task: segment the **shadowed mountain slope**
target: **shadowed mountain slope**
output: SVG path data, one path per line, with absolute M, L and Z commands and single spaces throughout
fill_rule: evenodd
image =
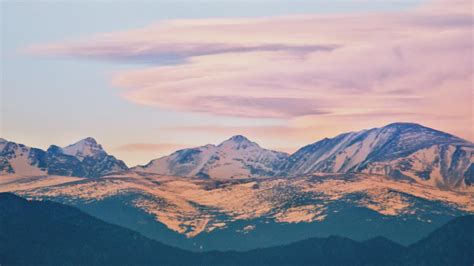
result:
M 240 252 L 216 252 L 194 253 L 171 247 L 146 238 L 135 232 L 101 221 L 74 208 L 51 202 L 28 201 L 10 193 L 0 193 L 0 264 L 5 265 L 102 265 L 106 264 L 121 265 L 155 264 L 164 265 L 472 265 L 474 258 L 472 254 L 474 247 L 474 216 L 467 216 L 455 219 L 412 246 L 406 248 L 384 238 L 376 238 L 361 243 L 346 238 L 336 237 L 310 239 L 283 246 Z

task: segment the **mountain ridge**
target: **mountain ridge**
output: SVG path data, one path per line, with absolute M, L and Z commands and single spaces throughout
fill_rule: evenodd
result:
M 412 243 L 428 230 L 443 223 L 449 218 L 473 213 L 473 186 L 469 186 L 473 173 L 473 144 L 444 133 L 414 124 L 396 123 L 386 127 L 341 134 L 331 139 L 326 138 L 302 148 L 299 152 L 290 155 L 267 150 L 241 135 L 236 135 L 216 145 L 211 144 L 197 148 L 178 150 L 168 162 L 166 156 L 161 158 L 167 168 L 160 165 L 159 169 L 170 169 L 172 174 L 137 171 L 137 169 L 114 171 L 101 159 L 106 153 L 94 139 L 86 139 L 65 147 L 51 146 L 46 152 L 14 143 L 0 142 L 0 165 L 6 174 L 9 165 L 14 169 L 23 165 L 31 170 L 45 169 L 39 173 L 30 172 L 26 175 L 8 174 L 0 176 L 0 191 L 12 191 L 28 198 L 52 200 L 75 206 L 107 221 L 136 230 L 152 238 L 192 250 L 231 249 L 243 250 L 250 248 L 301 240 L 308 235 L 324 237 L 334 233 L 361 241 L 377 235 L 387 236 L 403 243 Z M 279 172 L 290 156 L 293 160 L 284 172 Z M 94 177 L 83 173 L 99 173 Z M 352 223 L 338 222 L 349 219 Z M 81 175 L 86 178 L 67 177 Z M 226 177 L 229 170 L 233 175 Z
M 241 135 L 237 135 L 217 145 L 210 144 L 199 147 L 180 150 L 170 155 L 161 157 L 152 161 L 144 166 L 133 167 L 131 171 L 141 171 L 149 173 L 178 175 L 179 176 L 214 178 L 250 178 L 262 176 L 299 176 L 317 172 L 326 173 L 364 173 L 385 175 L 395 179 L 403 179 L 434 186 L 444 189 L 470 189 L 474 183 L 474 143 L 444 132 L 426 127 L 419 124 L 398 122 L 389 124 L 383 127 L 343 133 L 331 138 L 326 138 L 303 147 L 292 154 L 281 153 L 261 148 L 258 144 Z M 242 155 L 230 156 L 230 160 L 218 163 L 220 151 L 214 151 L 227 143 L 235 143 L 235 139 L 242 141 L 247 146 L 253 146 L 263 151 L 270 152 L 277 156 L 267 156 L 265 165 L 259 165 L 255 163 L 258 154 L 254 156 Z M 212 174 L 213 167 L 219 167 L 225 164 L 228 169 L 221 170 L 220 174 Z M 247 167 L 247 172 L 237 177 L 232 174 L 243 169 Z M 233 150 L 239 150 L 239 146 L 235 146 Z M 191 169 L 183 170 L 191 165 Z
M 12 191 L 27 198 L 52 200 L 77 207 L 103 220 L 136 230 L 151 238 L 180 247 L 193 250 L 230 249 L 239 250 L 291 242 L 303 239 L 308 235 L 323 237 L 336 234 L 358 240 L 364 240 L 377 235 L 385 236 L 402 243 L 413 243 L 435 226 L 439 226 L 451 218 L 474 212 L 474 194 L 440 190 L 436 188 L 404 181 L 391 180 L 382 176 L 362 174 L 320 174 L 291 178 L 260 178 L 237 180 L 219 180 L 138 173 L 120 173 L 92 179 L 62 178 L 51 177 L 41 178 L 0 178 L 0 191 Z
M 249 178 L 266 175 L 269 176 L 274 175 L 274 170 L 278 164 L 287 158 L 288 154 L 262 148 L 257 143 L 253 142 L 241 135 L 235 135 L 217 145 L 211 144 L 193 148 L 179 150 L 168 156 L 164 156 L 151 161 L 147 165 L 134 167 L 130 170 L 149 173 L 173 175 L 192 177 L 195 176 L 205 178 Z
M 327 138 L 303 147 L 291 155 L 286 163 L 282 167 L 279 173 L 284 175 L 293 176 L 318 172 L 332 173 L 357 172 L 386 175 L 391 177 L 411 180 L 421 183 L 426 183 L 446 189 L 463 188 L 470 185 L 474 177 L 469 173 L 468 177 L 463 176 L 474 163 L 474 144 L 470 142 L 452 135 L 414 123 L 393 123 L 383 127 L 341 134 L 332 138 Z
M 124 162 L 107 153 L 95 139 L 89 137 L 72 144 L 65 147 L 60 147 L 56 145 L 50 145 L 46 151 L 38 148 L 30 147 L 3 139 L 0 140 L 0 173 L 6 174 L 27 175 L 54 175 L 84 177 L 99 177 L 112 172 L 129 170 Z
M 401 179 L 430 185 L 443 189 L 470 190 L 474 187 L 474 143 L 444 132 L 426 127 L 416 123 L 396 122 L 382 127 L 344 133 L 331 138 L 325 138 L 303 147 L 291 154 L 266 149 L 242 135 L 236 135 L 216 145 L 208 144 L 203 146 L 179 150 L 169 155 L 154 159 L 145 165 L 140 165 L 129 168 L 121 161 L 110 155 L 92 138 L 87 138 L 62 148 L 54 145 L 50 146 L 45 155 L 42 150 L 31 148 L 30 165 L 43 170 L 42 172 L 30 167 L 27 173 L 34 174 L 48 173 L 71 176 L 99 177 L 114 172 L 126 171 L 214 179 L 239 179 L 281 176 L 291 177 L 319 172 L 324 173 L 363 173 L 384 175 L 394 179 Z M 0 170 L 8 174 L 14 171 L 4 145 L 0 145 Z M 45 165 L 58 165 L 58 169 L 50 171 Z M 68 168 L 62 161 L 68 161 L 72 165 Z M 21 149 L 30 149 L 19 143 Z M 17 144 L 4 140 L 0 143 L 8 143 Z
M 175 248 L 147 238 L 133 231 L 107 223 L 84 213 L 76 208 L 48 201 L 28 201 L 11 193 L 0 193 L 0 264 L 27 265 L 36 264 L 73 265 L 83 264 L 92 265 L 102 265 L 106 264 L 123 265 L 151 264 L 170 265 L 315 265 L 319 264 L 332 265 L 473 265 L 474 256 L 471 251 L 474 247 L 474 234 L 465 234 L 474 231 L 474 215 L 456 218 L 437 229 L 422 240 L 408 247 L 404 247 L 385 238 L 379 237 L 361 242 L 342 237 L 332 236 L 325 238 L 311 238 L 290 244 L 241 252 L 230 251 L 224 252 L 215 251 L 196 253 Z

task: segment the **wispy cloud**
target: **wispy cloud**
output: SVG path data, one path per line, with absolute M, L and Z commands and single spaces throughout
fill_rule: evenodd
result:
M 405 113 L 416 121 L 433 121 L 434 117 L 450 116 L 461 118 L 463 125 L 472 125 L 472 83 L 473 79 L 472 58 L 472 1 L 435 1 L 414 10 L 386 13 L 330 14 L 247 19 L 171 20 L 139 29 L 101 34 L 87 38 L 30 46 L 27 51 L 36 55 L 76 57 L 151 64 L 115 74 L 112 81 L 115 86 L 122 88 L 121 96 L 134 103 L 175 111 L 204 113 L 227 116 L 305 120 L 305 117 L 349 115 Z M 175 60 L 173 65 L 161 65 L 165 60 Z

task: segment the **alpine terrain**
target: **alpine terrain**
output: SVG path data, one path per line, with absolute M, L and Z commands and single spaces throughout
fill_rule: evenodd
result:
M 196 253 L 179 249 L 148 239 L 133 231 L 101 221 L 82 212 L 78 209 L 47 201 L 38 202 L 26 200 L 10 193 L 0 193 L 0 263 L 7 265 L 62 265 L 66 264 L 79 265 L 254 265 L 430 265 L 471 265 L 474 261 L 474 234 L 465 232 L 474 232 L 474 215 L 466 216 L 453 219 L 413 245 L 403 246 L 383 237 L 379 237 L 360 242 L 346 238 L 334 236 L 326 238 L 312 238 L 286 245 L 240 252 L 208 252 Z
M 0 170 L 2 174 L 14 174 L 20 176 L 49 175 L 54 175 L 84 177 L 98 177 L 113 172 L 120 172 L 128 169 L 124 162 L 115 158 L 114 156 L 109 155 L 95 139 L 89 137 L 63 148 L 52 145 L 45 151 L 37 148 L 33 148 L 5 140 L 0 137 Z
M 88 138 L 63 148 L 52 146 L 46 151 L 3 140 L 0 147 L 1 162 L 0 191 L 11 192 L 32 199 L 47 199 L 78 207 L 85 212 L 105 221 L 135 230 L 148 237 L 176 247 L 192 250 L 243 250 L 287 244 L 313 237 L 327 237 L 334 234 L 361 242 L 380 235 L 405 245 L 416 242 L 438 227 L 455 217 L 474 213 L 474 144 L 454 136 L 413 123 L 394 123 L 384 127 L 342 134 L 331 139 L 324 139 L 304 147 L 291 155 L 266 149 L 242 136 L 235 136 L 217 145 L 211 144 L 196 148 L 180 150 L 168 156 L 153 160 L 146 165 L 128 168 L 123 162 L 106 153 L 94 139 Z
M 257 143 L 249 141 L 245 136 L 236 135 L 218 145 L 214 145 L 210 144 L 205 146 L 189 149 L 180 150 L 168 156 L 157 159 L 142 167 L 136 167 L 131 170 L 139 172 L 192 177 L 198 177 L 218 179 L 227 179 L 231 178 L 235 179 L 268 176 L 273 176 L 281 165 L 287 160 L 288 156 L 286 153 L 279 152 L 263 149 Z

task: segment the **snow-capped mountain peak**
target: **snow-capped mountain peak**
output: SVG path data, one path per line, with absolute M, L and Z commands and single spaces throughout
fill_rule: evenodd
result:
M 136 170 L 154 173 L 193 177 L 224 178 L 241 178 L 275 176 L 300 176 L 317 172 L 330 173 L 345 173 L 349 172 L 377 174 L 414 181 L 448 189 L 455 188 L 463 189 L 467 186 L 474 183 L 474 144 L 449 134 L 414 123 L 403 123 L 397 122 L 382 127 L 363 130 L 356 132 L 344 133 L 332 138 L 326 138 L 302 148 L 292 155 L 264 149 L 254 142 L 241 135 L 234 136 L 216 146 L 211 145 L 177 151 L 169 156 L 154 160 L 144 167 L 135 167 Z
M 105 152 L 100 144 L 98 144 L 96 140 L 93 138 L 90 137 L 83 139 L 75 143 L 62 148 L 62 152 L 65 154 L 74 156 L 81 160 L 82 160 L 86 157 L 95 157 L 99 155 L 104 154 Z
M 253 178 L 273 176 L 284 176 L 293 177 L 315 173 L 362 173 L 383 175 L 391 178 L 409 180 L 445 189 L 474 190 L 474 143 L 470 142 L 449 134 L 414 123 L 393 123 L 386 126 L 341 134 L 332 138 L 326 138 L 304 147 L 291 155 L 262 148 L 256 143 L 241 135 L 236 135 L 217 145 L 209 144 L 204 146 L 176 151 L 170 155 L 153 160 L 147 165 L 134 167 L 133 171 L 179 176 L 223 179 L 236 178 Z M 123 162 L 108 154 L 94 138 L 86 138 L 63 148 L 53 145 L 46 151 L 29 147 L 0 139 L 0 172 L 37 174 L 46 172 L 50 174 L 94 177 L 129 169 Z
M 26 176 L 50 174 L 48 175 L 54 175 L 84 177 L 99 177 L 112 172 L 120 172 L 128 169 L 125 163 L 106 153 L 101 146 L 92 138 L 87 138 L 63 148 L 56 145 L 51 145 L 46 151 L 7 141 L 0 141 L 0 174 L 14 174 Z
M 467 169 L 474 169 L 474 144 L 449 134 L 413 123 L 393 123 L 383 127 L 341 134 L 333 138 L 322 140 L 306 146 L 302 148 L 290 156 L 287 162 L 283 165 L 279 174 L 295 176 L 319 172 L 332 173 L 359 172 L 384 175 L 396 178 L 407 179 L 444 188 L 462 188 L 470 183 L 474 178 L 473 173 Z
M 208 145 L 190 149 L 186 149 L 178 151 L 170 155 L 152 161 L 145 166 L 134 167 L 135 171 L 163 174 L 168 174 L 181 176 L 215 178 L 219 179 L 256 177 L 273 175 L 276 168 L 286 159 L 288 155 L 284 153 L 268 150 L 260 147 L 257 143 L 253 142 L 241 135 L 236 135 L 217 145 Z

